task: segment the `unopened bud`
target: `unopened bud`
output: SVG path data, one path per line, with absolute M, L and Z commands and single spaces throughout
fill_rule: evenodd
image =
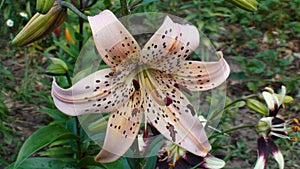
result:
M 286 104 L 292 103 L 294 101 L 293 97 L 286 95 L 284 98 L 283 103 Z M 277 94 L 275 94 L 278 99 L 280 99 L 281 95 Z
M 51 8 L 53 5 L 55 1 L 56 0 L 37 0 L 36 3 L 36 11 L 42 14 L 46 14 Z
M 257 9 L 258 2 L 255 0 L 226 0 L 229 2 L 238 7 L 248 11 L 256 11 Z
M 269 118 L 271 117 L 265 117 L 267 118 L 262 118 L 261 121 L 260 119 L 256 125 L 256 129 L 258 132 L 259 133 L 267 133 L 269 131 L 270 127 L 270 120 Z
M 264 104 L 257 100 L 253 99 L 249 99 L 247 100 L 246 101 L 246 106 L 250 109 L 265 116 L 267 116 L 269 113 L 268 109 Z
M 23 46 L 42 38 L 48 35 L 53 31 L 54 31 L 56 27 L 60 26 L 63 23 L 67 16 L 67 10 L 66 8 L 62 8 L 58 2 L 59 1 L 55 1 L 54 5 L 52 7 L 48 12 L 48 13 L 44 15 L 39 13 L 36 13 L 29 21 L 25 26 L 17 35 L 13 40 L 11 44 L 15 46 Z

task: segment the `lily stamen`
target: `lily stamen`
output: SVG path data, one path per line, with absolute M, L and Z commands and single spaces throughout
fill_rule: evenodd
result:
M 298 142 L 298 141 L 297 137 L 293 137 L 289 139 L 291 140 L 289 141 L 294 142 Z
M 296 118 L 294 118 L 293 121 L 293 123 L 298 124 L 296 125 L 300 126 L 300 123 L 298 119 Z

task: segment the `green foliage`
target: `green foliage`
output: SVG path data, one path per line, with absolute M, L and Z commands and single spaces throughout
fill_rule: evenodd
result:
M 18 168 L 30 155 L 44 147 L 48 145 L 56 140 L 63 139 L 75 139 L 76 137 L 74 134 L 62 127 L 58 126 L 51 125 L 42 128 L 38 130 L 29 137 L 24 143 L 20 150 L 16 161 L 14 165 L 14 168 Z M 54 149 L 48 149 L 48 155 L 52 156 L 56 154 L 67 153 L 61 150 L 65 150 L 66 149 L 57 150 L 57 148 L 55 153 L 53 153 Z M 44 157 L 47 153 L 43 153 Z

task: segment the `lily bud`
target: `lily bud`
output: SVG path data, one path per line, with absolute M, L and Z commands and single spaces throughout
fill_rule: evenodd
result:
M 60 26 L 63 23 L 67 16 L 67 9 L 61 7 L 58 1 L 55 1 L 54 5 L 52 7 L 48 12 L 48 13 L 44 15 L 39 13 L 36 13 L 29 21 L 25 26 L 17 35 L 12 41 L 11 44 L 14 46 L 23 46 L 42 38 L 48 35 L 53 31 L 54 31 L 56 27 Z
M 269 132 L 270 128 L 271 118 L 269 117 L 264 118 L 260 119 L 256 125 L 256 129 L 258 132 L 259 133 L 267 133 L 268 130 Z
M 248 11 L 256 11 L 257 9 L 258 2 L 255 0 L 225 0 L 240 8 Z
M 293 97 L 286 95 L 285 94 L 283 101 L 284 104 L 288 104 L 293 102 L 294 98 L 293 100 Z M 281 95 L 277 94 L 275 94 L 278 99 L 280 99 Z
M 42 13 L 40 14 L 45 14 L 50 10 L 53 5 L 55 1 L 56 0 L 37 0 L 36 4 L 36 8 L 37 12 Z
M 246 102 L 246 106 L 250 109 L 256 112 L 266 116 L 269 114 L 268 108 L 262 103 L 260 101 L 253 99 L 248 99 Z

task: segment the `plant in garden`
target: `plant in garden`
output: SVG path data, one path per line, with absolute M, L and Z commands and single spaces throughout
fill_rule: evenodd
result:
M 284 169 L 284 160 L 282 154 L 279 149 L 276 145 L 273 140 L 279 138 L 283 138 L 288 139 L 292 142 L 297 142 L 297 137 L 289 137 L 288 134 L 290 132 L 299 132 L 300 128 L 298 119 L 290 120 L 284 120 L 278 116 L 279 111 L 283 108 L 283 104 L 285 99 L 286 90 L 284 86 L 282 86 L 281 95 L 278 97 L 271 88 L 266 88 L 262 94 L 267 105 L 268 109 L 266 116 L 260 119 L 256 126 L 258 132 L 260 136 L 257 141 L 258 151 L 259 156 L 256 164 L 255 169 L 260 169 L 265 167 L 268 156 L 270 153 L 278 163 L 280 169 Z
M 134 141 L 144 116 L 145 120 L 149 122 L 168 139 L 196 155 L 204 157 L 210 149 L 206 135 L 193 107 L 186 97 L 183 95 L 182 91 L 191 95 L 193 91 L 200 91 L 212 89 L 222 83 L 229 76 L 229 68 L 222 56 L 218 62 L 209 62 L 185 61 L 189 54 L 198 47 L 199 41 L 199 33 L 195 27 L 188 25 L 180 25 L 173 22 L 170 18 L 166 17 L 163 24 L 146 44 L 142 50 L 130 34 L 110 11 L 104 11 L 93 17 L 88 17 L 93 33 L 94 40 L 97 48 L 102 58 L 110 68 L 100 70 L 92 74 L 81 80 L 68 89 L 61 89 L 54 81 L 52 90 L 52 94 L 55 104 L 62 112 L 73 116 L 91 113 L 97 113 L 112 112 L 108 122 L 108 126 L 104 143 L 103 148 L 97 156 L 95 161 L 104 162 L 110 162 L 114 161 L 124 154 Z
M 51 47 L 43 49 L 45 55 L 53 56 L 53 50 L 58 58 L 51 58 L 52 63 L 46 70 L 47 75 L 56 76 L 53 83 L 52 94 L 54 101 L 45 92 L 43 97 L 49 106 L 43 107 L 41 111 L 46 113 L 54 120 L 48 125 L 39 129 L 26 140 L 18 155 L 17 161 L 7 168 L 20 167 L 27 168 L 49 166 L 53 168 L 87 168 L 91 166 L 105 168 L 138 168 L 158 165 L 161 168 L 195 168 L 199 167 L 210 168 L 220 168 L 225 165 L 224 161 L 211 155 L 218 146 L 214 138 L 235 130 L 248 127 L 254 129 L 254 125 L 239 126 L 222 131 L 215 129 L 216 133 L 210 136 L 204 132 L 204 128 L 197 119 L 198 113 L 188 98 L 196 91 L 211 89 L 225 80 L 228 74 L 228 66 L 222 56 L 215 62 L 201 62 L 184 60 L 198 47 L 199 36 L 195 26 L 177 24 L 167 17 L 163 24 L 142 49 L 124 27 L 111 12 L 103 10 L 109 7 L 115 14 L 119 12 L 123 15 L 131 12 L 148 9 L 146 5 L 160 3 L 145 1 L 110 1 L 80 0 L 72 0 L 73 6 L 67 1 L 56 1 L 65 16 L 67 8 L 76 12 L 75 5 L 79 10 L 79 24 L 75 24 L 76 18 L 69 12 L 67 23 L 57 29 L 60 35 L 52 36 L 54 43 Z M 268 146 L 268 150 L 259 148 L 259 152 L 275 154 L 270 150 L 277 146 L 273 143 L 274 137 L 293 138 L 287 136 L 285 132 L 299 129 L 299 121 L 279 120 L 281 116 L 268 114 L 271 105 L 266 98 L 267 107 L 261 101 L 259 95 L 252 95 L 239 100 L 246 103 L 247 107 L 265 116 L 261 118 L 256 126 L 260 137 L 257 142 Z M 100 65 L 100 70 L 78 81 L 83 75 L 71 77 L 73 70 L 73 64 L 89 35 L 88 25 L 84 25 L 85 14 L 91 15 L 100 11 L 104 12 L 92 17 L 88 17 L 97 49 L 103 59 L 109 68 L 105 65 Z M 80 124 L 78 118 L 70 118 L 55 108 L 54 104 L 65 113 L 74 116 L 91 113 L 104 113 L 104 118 L 97 121 L 102 125 L 91 127 L 104 127 L 108 118 L 106 135 L 102 149 L 95 159 L 99 162 L 116 161 L 112 163 L 95 163 L 93 157 L 99 148 L 87 135 Z M 170 141 L 164 142 L 158 139 L 148 140 L 146 148 L 157 144 L 154 158 L 132 159 L 123 155 L 132 144 L 137 135 L 141 135 L 140 127 L 145 127 L 144 138 L 150 126 L 155 128 Z M 181 16 L 188 14 L 187 19 L 205 17 L 217 17 L 231 10 L 217 6 L 212 9 L 206 5 L 213 1 L 175 1 L 165 3 L 181 5 L 186 4 L 180 8 L 173 7 L 172 11 Z M 270 68 L 266 66 L 277 61 L 270 59 L 263 61 L 270 52 L 266 51 L 259 54 L 249 62 L 245 62 L 243 66 L 250 70 L 246 73 L 260 75 L 266 67 L 269 78 L 291 63 L 281 58 L 280 67 Z M 256 10 L 256 1 L 236 0 L 231 2 L 240 7 L 249 10 Z M 47 10 L 54 5 L 45 4 L 37 3 L 37 10 L 47 15 Z M 46 36 L 46 33 L 40 33 L 35 40 L 26 43 L 27 37 L 21 40 L 24 45 Z M 263 167 L 265 158 L 259 157 L 256 168 Z M 44 151 L 37 152 L 39 157 L 27 158 L 33 153 L 47 146 Z M 200 17 L 195 11 L 200 9 L 204 11 L 205 15 Z M 157 7 L 150 6 L 151 10 L 163 9 L 168 12 L 168 8 Z M 72 82 L 76 82 L 70 89 L 61 89 L 57 83 L 64 87 L 71 86 Z M 235 106 L 235 101 L 225 106 L 227 110 Z M 247 153 L 237 153 L 240 158 L 246 158 Z M 242 140 L 238 143 L 238 149 L 244 146 Z M 203 21 L 196 24 L 199 30 Z M 46 31 L 48 36 L 54 27 Z M 277 150 L 276 159 L 281 157 Z M 273 103 L 281 104 L 279 99 Z M 217 11 L 225 9 L 221 14 Z M 24 35 L 29 36 L 27 30 Z M 42 82 L 48 84 L 47 79 Z M 209 28 L 211 24 L 204 25 Z M 214 86 L 208 86 L 214 82 Z M 273 121 L 279 121 L 276 125 Z M 41 30 L 46 27 L 40 26 Z

